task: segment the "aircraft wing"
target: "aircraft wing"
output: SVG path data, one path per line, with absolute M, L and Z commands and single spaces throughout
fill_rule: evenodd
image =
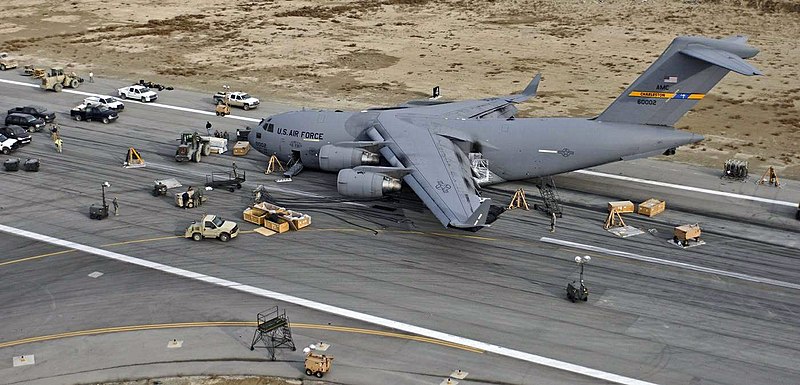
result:
M 479 196 L 472 175 L 468 157 L 448 138 L 437 134 L 434 125 L 438 123 L 426 116 L 390 111 L 381 113 L 368 133 L 372 140 L 389 143 L 381 148 L 381 154 L 396 168 L 410 170 L 403 178 L 404 182 L 411 187 L 444 226 L 466 229 L 478 229 L 486 225 L 491 200 Z
M 523 102 L 535 96 L 541 79 L 541 74 L 537 74 L 535 78 L 531 81 L 521 93 L 482 99 L 451 102 L 442 102 L 434 101 L 430 102 L 422 101 L 407 103 L 399 107 L 405 108 L 425 106 L 425 114 L 436 115 L 446 118 L 455 119 L 505 118 L 509 118 L 516 114 L 516 108 L 512 105 Z

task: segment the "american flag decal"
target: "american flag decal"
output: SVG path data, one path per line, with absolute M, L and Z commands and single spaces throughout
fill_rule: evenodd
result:
M 665 76 L 663 80 L 664 83 L 673 83 L 673 84 L 678 82 L 678 77 L 676 76 Z

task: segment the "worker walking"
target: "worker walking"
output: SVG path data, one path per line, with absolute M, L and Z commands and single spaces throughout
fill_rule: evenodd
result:
M 56 124 L 54 123 L 51 129 L 51 140 L 55 141 L 59 136 L 59 129 L 58 124 Z
M 555 213 L 551 213 L 550 224 L 550 232 L 555 232 L 556 216 L 556 214 Z
M 58 153 L 62 153 L 62 140 L 56 133 L 54 143 Z
M 119 209 L 119 205 L 117 199 L 117 197 L 114 197 L 112 201 L 112 204 L 115 216 L 118 215 Z
M 207 120 L 206 127 L 207 133 L 210 137 L 211 135 L 211 131 L 212 125 L 209 120 L 208 122 Z

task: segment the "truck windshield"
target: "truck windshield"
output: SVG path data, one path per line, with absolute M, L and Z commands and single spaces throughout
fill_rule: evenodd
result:
M 212 222 L 217 228 L 221 227 L 224 221 L 221 217 L 215 217 L 212 221 Z
M 240 95 L 241 99 L 249 99 L 251 96 L 250 95 L 245 93 L 246 94 L 242 94 Z

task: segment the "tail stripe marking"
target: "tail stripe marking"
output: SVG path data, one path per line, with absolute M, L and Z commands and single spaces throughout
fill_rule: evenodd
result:
M 699 100 L 703 99 L 705 95 L 704 93 L 670 93 L 647 91 L 631 91 L 628 96 L 631 97 L 652 98 L 661 99 L 678 99 Z

